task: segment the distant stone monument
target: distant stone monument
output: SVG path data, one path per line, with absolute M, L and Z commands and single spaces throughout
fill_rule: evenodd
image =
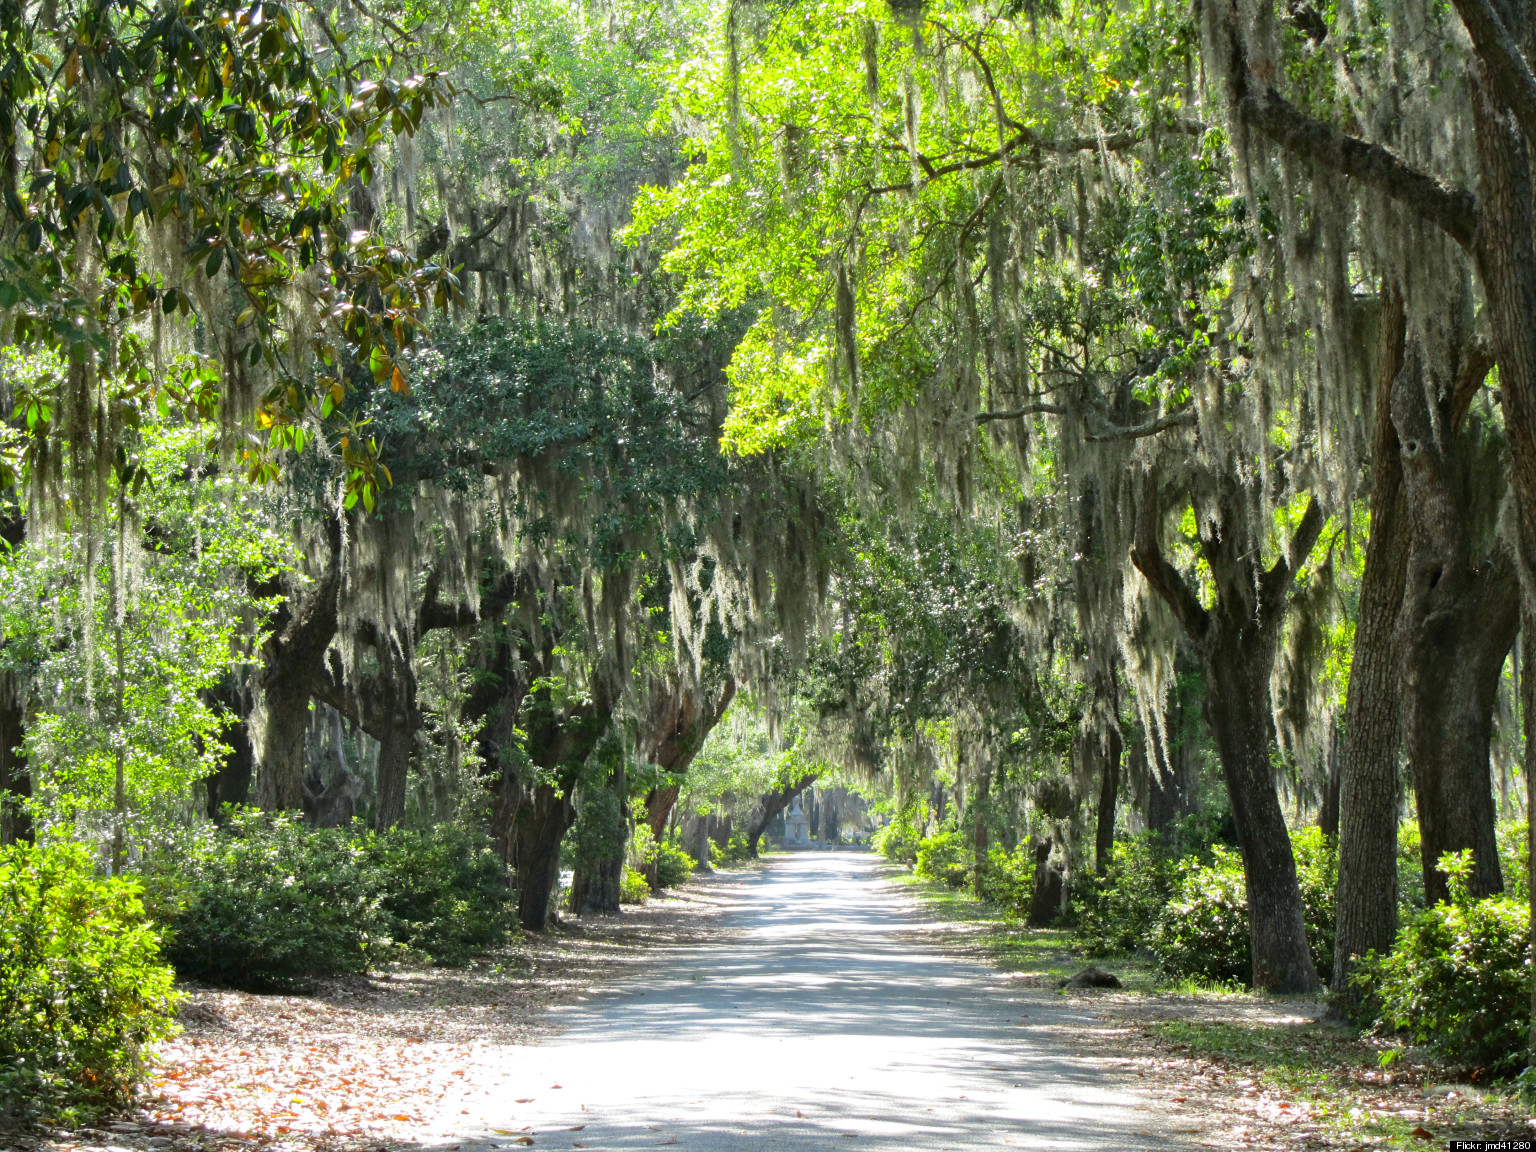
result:
M 811 847 L 809 828 L 809 821 L 803 810 L 798 794 L 792 802 L 791 808 L 785 817 L 784 846 L 791 849 Z

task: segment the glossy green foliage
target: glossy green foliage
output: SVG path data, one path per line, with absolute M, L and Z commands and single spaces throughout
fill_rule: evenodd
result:
M 964 837 L 953 828 L 940 830 L 922 839 L 917 846 L 914 871 L 918 876 L 943 883 L 952 888 L 961 888 L 970 878 L 972 863 Z
M 1170 850 L 1163 834 L 1147 832 L 1115 841 L 1112 863 L 1104 874 L 1094 876 L 1074 894 L 1074 939 L 1086 955 L 1099 957 L 1132 951 L 1145 945 L 1164 907 L 1169 903 L 1179 878 L 1178 857 Z
M 428 830 L 395 829 L 383 835 L 365 837 L 364 860 L 370 880 L 380 886 L 380 907 L 386 931 L 392 940 L 443 965 L 462 965 L 478 952 L 503 942 L 511 919 L 510 901 L 514 898 L 506 865 L 497 857 L 485 836 L 451 824 L 442 824 Z
M 874 849 L 890 860 L 911 866 L 915 864 L 928 817 L 926 806 L 919 801 L 914 801 L 902 808 L 891 821 L 874 832 L 871 842 Z
M 1362 966 L 1359 982 L 1379 1003 L 1382 1022 L 1454 1065 L 1498 1076 L 1513 1074 L 1527 1065 L 1530 1022 L 1531 943 L 1529 905 L 1503 896 L 1474 901 L 1468 894 L 1466 882 L 1470 854 L 1464 852 L 1460 861 L 1450 853 L 1438 864 L 1450 879 L 1453 900 L 1422 911 L 1401 929 L 1392 953 Z
M 224 829 L 200 827 L 161 856 L 153 888 L 156 914 L 167 927 L 165 954 L 182 976 L 211 984 L 259 990 L 300 987 L 313 977 L 361 973 L 388 942 L 380 883 L 372 876 L 364 846 L 342 829 L 309 829 L 290 815 L 235 812 Z
M 224 829 L 204 827 L 159 847 L 148 862 L 154 911 L 167 928 L 166 956 L 183 976 L 213 984 L 256 990 L 298 987 L 317 977 L 360 973 L 405 947 L 439 964 L 456 965 L 503 940 L 510 922 L 511 891 L 507 870 L 481 835 L 448 825 L 425 831 L 398 829 L 380 836 L 355 829 L 309 829 L 292 816 L 233 811 Z
M 693 859 L 680 847 L 669 839 L 656 843 L 655 867 L 657 888 L 662 889 L 677 887 L 686 881 L 692 873 L 695 865 Z
M 87 850 L 79 845 L 32 846 L 21 844 L 0 849 L 0 1117 L 69 1117 L 126 1102 L 145 1071 L 149 1043 L 172 1034 L 179 995 L 173 990 L 173 972 L 161 962 L 158 935 L 145 919 L 137 880 L 101 878 Z
M 380 146 L 418 127 L 428 110 L 448 102 L 450 91 L 435 72 L 399 78 L 383 58 L 363 69 L 333 49 L 315 53 L 310 35 L 338 44 L 331 13 L 269 1 L 233 7 L 188 0 L 142 5 L 83 0 L 52 5 L 46 22 L 11 0 L 0 6 L 0 133 L 13 155 L 0 177 L 0 311 L 12 339 L 24 346 L 54 348 L 78 368 L 56 394 L 20 397 L 39 412 L 68 416 L 67 400 L 97 373 L 131 406 L 180 394 L 160 377 L 143 331 L 150 321 L 212 308 L 202 319 L 227 333 L 211 349 L 224 374 L 213 394 L 256 385 L 267 439 L 247 442 L 251 475 L 275 476 L 274 450 L 302 448 L 311 431 L 306 419 L 324 398 L 346 392 L 345 362 L 365 364 L 375 383 L 405 388 L 393 357 L 416 338 L 423 310 L 450 301 L 458 287 L 445 268 L 424 264 L 362 227 L 348 211 L 347 189 L 373 180 Z M 28 421 L 28 465 L 46 467 L 57 428 L 47 419 Z M 358 466 L 348 480 L 354 492 L 378 487 L 370 468 Z M 67 421 L 61 435 L 78 443 L 92 433 Z M 105 456 L 117 446 L 105 438 L 91 449 Z
M 620 886 L 620 903 L 632 905 L 644 904 L 651 894 L 651 887 L 643 873 L 633 868 L 626 868 Z
M 600 569 L 634 557 L 637 549 L 665 550 L 691 541 L 672 513 L 726 487 L 727 474 L 708 423 L 666 379 L 667 371 L 707 370 L 707 358 L 675 359 L 666 345 L 611 329 L 543 323 L 488 322 L 463 331 L 441 330 L 433 346 L 418 353 L 411 364 L 418 384 L 409 395 L 378 393 L 367 413 L 389 451 L 403 487 L 423 479 L 453 490 L 479 484 L 486 469 L 499 468 L 527 482 L 514 494 L 522 519 L 576 548 Z

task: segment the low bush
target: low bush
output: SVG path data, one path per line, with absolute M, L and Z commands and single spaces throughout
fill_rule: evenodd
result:
M 476 952 L 500 943 L 505 937 L 511 914 L 512 891 L 506 867 L 492 849 L 488 838 L 445 824 L 428 831 L 397 830 L 365 839 L 364 862 L 371 880 L 380 886 L 384 929 L 393 940 L 427 956 L 436 964 L 463 965 Z
M 909 806 L 900 811 L 892 821 L 875 832 L 871 838 L 871 847 L 891 861 L 911 866 L 916 864 L 918 848 L 923 838 L 923 832 L 927 819 L 926 807 L 918 804 Z
M 160 961 L 158 938 L 146 921 L 137 881 L 99 877 L 85 848 L 71 844 L 40 848 L 20 844 L 0 850 L 0 1117 L 73 1116 L 127 1101 L 144 1069 L 146 1045 L 175 1032 L 173 1018 L 178 1001 L 171 969 Z
M 723 847 L 711 839 L 709 848 L 711 865 L 721 867 L 728 867 L 741 864 L 753 859 L 750 847 L 744 834 L 733 831 L 729 836 L 727 843 Z
M 1525 1066 L 1531 1017 L 1529 905 L 1504 896 L 1473 901 L 1466 892 L 1471 853 L 1446 854 L 1438 864 L 1450 879 L 1452 900 L 1421 912 L 1401 929 L 1391 955 L 1366 961 L 1355 980 L 1380 1004 L 1381 1023 L 1404 1033 L 1448 1062 L 1497 1076 L 1513 1075 Z
M 156 912 L 167 928 L 165 955 L 183 976 L 214 984 L 257 990 L 291 988 L 313 977 L 363 972 L 388 939 L 388 918 L 381 908 L 381 883 L 368 865 L 364 845 L 339 829 L 310 829 L 291 816 L 236 811 L 225 830 L 204 829 L 160 868 L 156 885 L 162 907 Z
M 991 849 L 978 886 L 978 894 L 1002 909 L 1007 916 L 1021 918 L 1027 916 L 1032 901 L 1035 866 L 1034 855 L 1027 842 L 1018 846 L 1011 852 L 997 846 Z
M 1251 949 L 1243 863 L 1237 850 L 1221 845 L 1212 845 L 1209 863 L 1192 856 L 1178 864 L 1178 878 L 1170 899 L 1157 916 L 1147 940 L 1165 975 L 1247 985 L 1251 980 Z M 1291 833 L 1308 940 L 1320 980 L 1327 981 L 1331 974 L 1334 934 L 1334 894 L 1337 878 L 1337 846 L 1313 826 Z
M 971 858 L 961 833 L 947 828 L 922 839 L 917 848 L 915 860 L 915 871 L 918 876 L 943 883 L 957 889 L 965 885 L 970 875 Z
M 1229 983 L 1248 983 L 1251 977 L 1250 943 L 1243 864 L 1237 851 L 1220 845 L 1214 847 L 1210 863 L 1191 856 L 1178 865 L 1179 876 L 1172 897 L 1158 914 L 1147 941 L 1165 975 Z
M 1167 838 L 1156 832 L 1147 832 L 1115 842 L 1111 864 L 1105 872 L 1082 886 L 1076 900 L 1075 944 L 1088 956 L 1101 957 L 1130 951 L 1148 942 L 1160 914 L 1171 898 L 1180 878 L 1179 866 L 1170 853 Z
M 683 883 L 692 874 L 694 862 L 691 856 L 673 841 L 661 841 L 656 845 L 655 866 L 657 888 L 662 889 L 674 887 Z
M 620 903 L 635 905 L 644 903 L 651 893 L 650 884 L 643 873 L 633 868 L 626 868 L 620 887 Z

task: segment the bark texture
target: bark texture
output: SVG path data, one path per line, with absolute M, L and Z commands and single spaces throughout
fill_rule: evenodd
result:
M 7 673 L 0 676 L 0 845 L 33 841 L 33 823 L 25 806 L 32 796 L 32 782 L 23 747 L 25 713 L 22 696 L 14 675 Z
M 1095 866 L 1098 874 L 1104 875 L 1112 862 L 1117 803 L 1120 784 L 1123 741 L 1118 727 L 1111 727 L 1104 735 L 1102 745 L 1095 749 L 1099 760 L 1100 790 L 1096 822 L 1095 847 Z
M 1184 578 L 1162 554 L 1159 536 L 1161 511 L 1155 493 L 1149 490 L 1142 500 L 1132 560 L 1156 592 L 1171 606 L 1202 661 L 1207 681 L 1206 720 L 1215 739 L 1244 862 L 1255 987 L 1270 992 L 1311 992 L 1318 983 L 1307 940 L 1293 853 L 1270 759 L 1273 736 L 1270 681 L 1286 607 L 1297 573 L 1314 547 L 1325 519 L 1315 496 L 1294 532 L 1285 555 L 1263 570 L 1255 545 L 1235 527 L 1242 522 L 1244 495 L 1233 477 L 1218 478 L 1215 491 L 1196 501 L 1201 547 L 1217 589 L 1215 605 L 1207 610 Z
M 1467 431 L 1454 409 L 1459 388 L 1436 377 L 1412 346 L 1392 389 L 1392 411 L 1401 450 L 1405 503 L 1410 511 L 1411 539 L 1403 597 L 1396 632 L 1396 651 L 1402 674 L 1404 743 L 1416 796 L 1422 840 L 1426 899 L 1431 905 L 1448 897 L 1447 882 L 1435 864 L 1444 852 L 1470 848 L 1475 855 L 1469 890 L 1479 897 L 1502 891 L 1490 770 L 1492 718 L 1502 667 L 1519 628 L 1520 596 L 1512 549 L 1500 540 L 1487 556 L 1476 555 L 1472 535 L 1476 486 L 1489 484 L 1485 460 L 1473 455 Z
M 1339 877 L 1336 892 L 1336 938 L 1332 985 L 1334 993 L 1352 1001 L 1359 992 L 1349 981 L 1356 959 L 1374 950 L 1383 954 L 1389 950 L 1397 932 L 1397 829 L 1400 800 L 1399 764 L 1400 732 L 1399 678 L 1393 636 L 1402 601 L 1409 542 L 1398 437 L 1391 413 L 1392 386 L 1403 366 L 1406 316 L 1402 294 L 1391 288 L 1384 294 L 1376 365 L 1370 534 L 1367 543 L 1341 748 L 1338 797 Z
M 756 858 L 758 854 L 758 844 L 767 827 L 801 792 L 813 785 L 819 777 L 819 772 L 808 772 L 798 779 L 761 797 L 747 830 L 746 836 L 751 856 Z

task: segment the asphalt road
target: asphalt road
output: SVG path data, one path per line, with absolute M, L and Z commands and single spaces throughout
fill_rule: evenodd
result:
M 540 1148 L 626 1149 L 674 1146 L 699 1152 L 847 1150 L 1159 1150 L 1189 1147 L 1165 1129 L 1163 1114 L 1124 1076 L 1073 1052 L 1072 1035 L 1100 1023 L 1071 1003 L 1049 994 L 1018 992 L 981 964 L 928 947 L 910 930 L 922 923 L 909 901 L 879 876 L 879 859 L 860 853 L 817 853 L 775 859 L 731 889 L 740 902 L 711 942 L 678 949 L 663 967 L 589 1001 L 558 1011 L 552 1040 L 509 1052 L 502 1095 L 483 1101 L 458 1129 L 464 1150 L 530 1138 Z

